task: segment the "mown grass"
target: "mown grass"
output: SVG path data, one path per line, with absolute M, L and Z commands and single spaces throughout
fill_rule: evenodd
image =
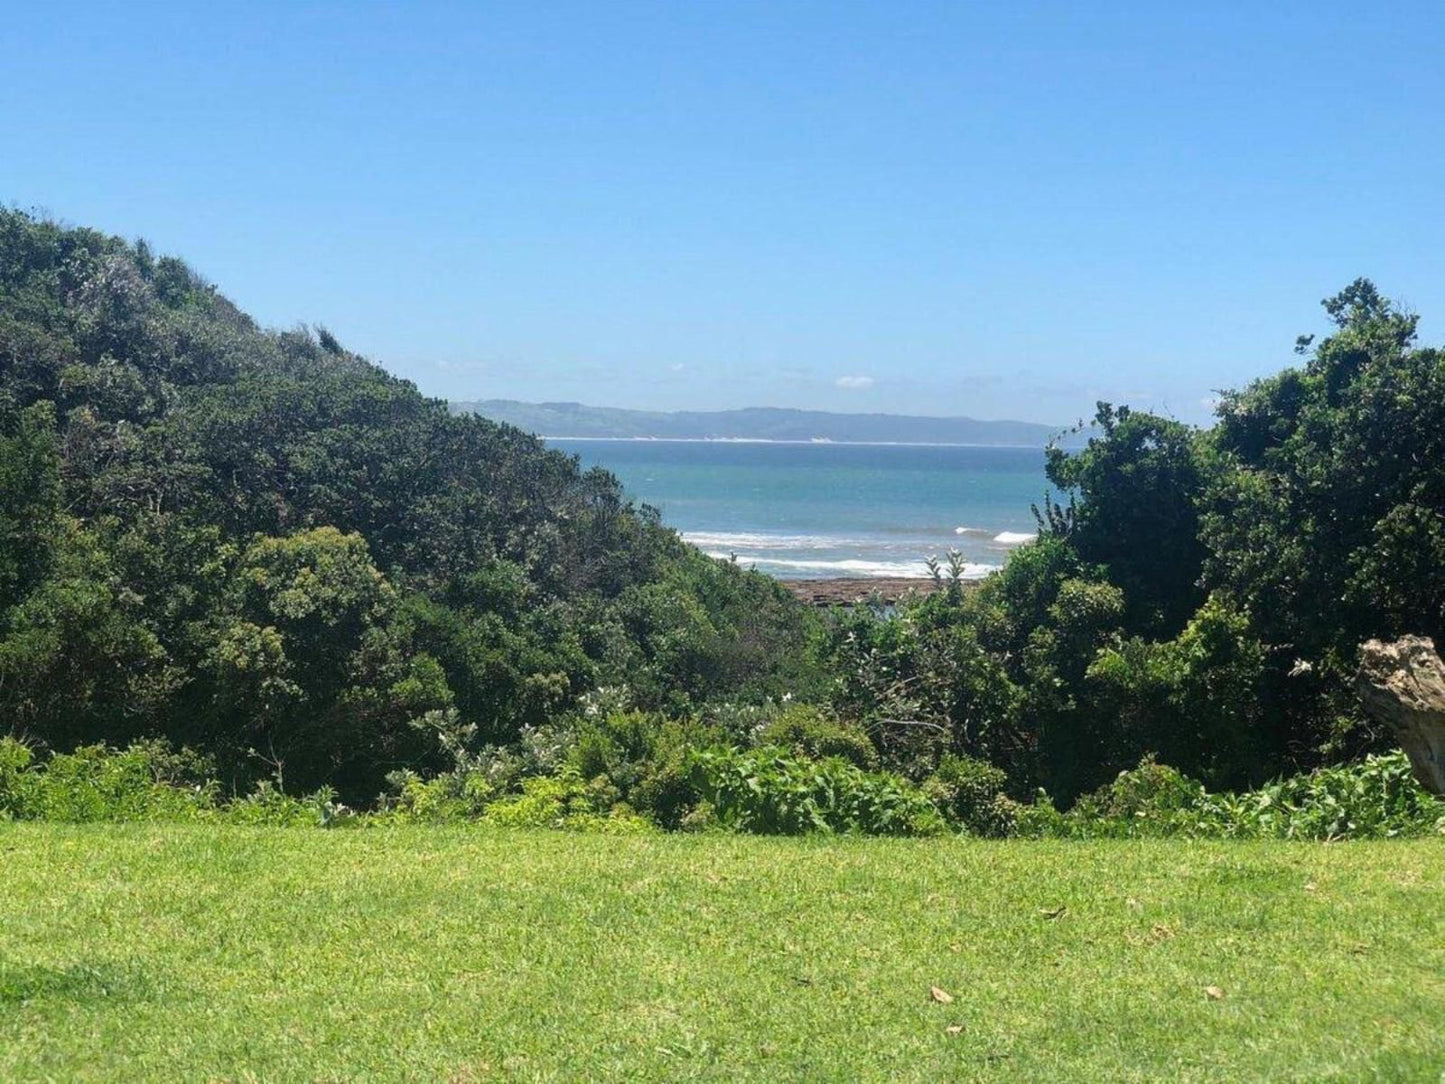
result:
M 1440 1080 L 1445 1069 L 1445 843 L 1439 840 L 1331 845 L 1274 843 L 796 840 L 719 836 L 630 837 L 431 828 L 324 832 L 194 825 L 61 826 L 0 825 L 0 1080 L 29 1080 L 1050 1080 Z M 930 1000 L 931 985 L 952 994 L 951 1005 Z

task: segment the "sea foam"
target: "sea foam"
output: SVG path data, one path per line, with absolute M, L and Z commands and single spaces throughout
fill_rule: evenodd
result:
M 868 543 L 860 540 L 830 535 L 777 534 L 757 532 L 736 532 L 686 531 L 681 533 L 684 540 L 700 548 L 734 549 L 753 548 L 783 550 L 805 550 L 867 547 Z
M 848 559 L 830 560 L 814 560 L 778 557 L 769 555 L 708 551 L 708 556 L 721 559 L 735 559 L 741 565 L 755 566 L 764 571 L 774 569 L 813 573 L 820 578 L 831 576 L 844 577 L 924 579 L 932 575 L 926 562 Z M 980 563 L 967 563 L 962 568 L 963 578 L 974 579 L 982 578 L 995 570 L 1000 566 Z

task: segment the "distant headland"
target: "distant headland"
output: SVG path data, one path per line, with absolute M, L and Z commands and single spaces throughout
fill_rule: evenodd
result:
M 570 402 L 529 403 L 503 399 L 455 401 L 450 404 L 453 413 L 473 413 L 548 437 L 608 439 L 734 440 L 861 443 L 943 444 L 1041 447 L 1066 435 L 1068 444 L 1079 439 L 1060 426 L 1010 420 L 983 420 L 966 417 L 909 416 L 880 413 L 859 414 L 763 407 L 720 411 L 687 411 L 665 412 L 591 406 Z

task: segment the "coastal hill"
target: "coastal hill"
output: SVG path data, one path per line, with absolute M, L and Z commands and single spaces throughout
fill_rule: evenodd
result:
M 502 399 L 450 403 L 453 413 L 478 415 L 544 436 L 563 438 L 630 438 L 811 441 L 1043 446 L 1061 433 L 1063 427 L 1009 420 L 981 420 L 965 417 L 906 416 L 878 413 L 858 414 L 779 408 L 750 408 L 733 410 L 660 412 L 593 406 L 566 402 L 528 403 Z

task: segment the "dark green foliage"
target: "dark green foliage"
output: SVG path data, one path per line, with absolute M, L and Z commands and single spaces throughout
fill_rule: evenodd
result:
M 946 754 L 942 759 L 936 772 L 924 785 L 924 790 L 940 809 L 951 823 L 971 834 L 988 837 L 1004 837 L 1013 834 L 1017 817 L 1017 804 L 1006 796 L 1008 776 L 999 768 L 971 757 Z
M 839 712 L 866 720 L 888 766 L 918 780 L 932 773 L 944 751 L 987 760 L 1067 798 L 1096 786 L 1117 769 L 1119 735 L 1111 720 L 1098 717 L 1084 691 L 1085 674 L 1100 649 L 1113 641 L 1123 620 L 1123 592 L 1103 579 L 1103 569 L 1083 563 L 1064 538 L 1048 535 L 1016 552 L 1003 570 L 975 589 L 947 590 L 901 605 L 894 616 L 858 609 L 837 621 L 827 645 L 827 658 L 839 676 L 834 698 Z
M 161 735 L 208 751 L 230 791 L 246 794 L 257 779 L 277 776 L 291 794 L 331 786 L 349 803 L 370 801 L 393 770 L 437 771 L 449 765 L 433 729 L 411 725 L 431 711 L 456 711 L 474 746 L 513 743 L 599 684 L 631 686 L 636 704 L 685 711 L 716 696 L 764 699 L 817 686 L 806 659 L 814 616 L 768 579 L 701 556 L 660 525 L 654 511 L 633 509 L 610 474 L 588 470 L 517 430 L 457 415 L 349 351 L 328 331 L 265 332 L 177 259 L 156 257 L 146 245 L 0 211 L 0 709 L 7 729 L 57 750 Z
M 1084 449 L 1071 455 L 1056 446 L 1049 449 L 1047 472 L 1052 483 L 1075 498 L 1075 509 L 1068 539 L 1082 560 L 1107 567 L 1110 580 L 1125 591 L 1128 631 L 1156 637 L 1176 634 L 1203 597 L 1198 582 L 1206 551 L 1199 537 L 1197 502 L 1207 475 L 1194 429 L 1175 421 L 1100 402 L 1094 423 L 1094 434 Z
M 0 235 L 0 725 L 45 753 L 66 817 L 107 808 L 164 738 L 212 757 L 219 786 L 258 821 L 326 820 L 388 792 L 392 814 L 417 818 L 645 819 L 669 827 L 706 822 L 702 777 L 723 820 L 781 831 L 818 821 L 833 830 L 906 831 L 924 779 L 950 818 L 980 832 L 1004 831 L 1001 770 L 1015 796 L 1041 786 L 1068 805 L 1151 754 L 1213 790 L 1243 788 L 1389 745 L 1362 717 L 1349 683 L 1361 640 L 1410 632 L 1445 639 L 1445 353 L 1416 345 L 1417 322 L 1361 279 L 1324 304 L 1334 328 L 1299 367 L 1223 396 L 1213 431 L 1102 403 L 1086 447 L 1050 450 L 1047 471 L 1068 505 L 1046 504 L 1039 537 L 977 588 L 939 572 L 939 591 L 888 611 L 862 606 L 821 618 L 768 578 L 704 556 L 628 501 L 616 482 L 514 429 L 451 412 L 345 348 L 328 330 L 264 331 L 180 261 L 114 238 L 4 210 Z M 11 806 L 31 768 L 0 763 Z M 733 783 L 766 780 L 770 796 L 758 806 Z M 1323 783 L 1311 806 L 1349 803 Z M 697 749 L 725 743 L 734 751 L 698 760 Z
M 1411 633 L 1445 637 L 1445 353 L 1414 346 L 1417 323 L 1361 279 L 1324 304 L 1337 330 L 1317 345 L 1307 364 L 1223 397 L 1216 428 L 1198 432 L 1171 420 L 1100 404 L 1092 439 L 1077 453 L 1050 450 L 1048 476 L 1070 497 L 1065 507 L 1050 501 L 1040 515 L 1041 537 L 1013 552 L 1004 570 L 971 592 L 950 584 L 931 598 L 901 605 L 897 617 L 859 609 L 837 622 L 826 645 L 839 711 L 876 726 L 886 758 L 890 752 L 889 718 L 908 722 L 908 754 L 888 761 L 920 778 L 944 747 L 1001 764 L 1019 785 L 1042 786 L 1068 804 L 1150 753 L 1217 788 L 1234 788 L 1391 744 L 1363 718 L 1350 684 L 1362 640 Z
M 1261 781 L 1265 760 L 1262 751 L 1266 739 L 1260 700 L 1267 658 L 1264 647 L 1254 637 L 1247 617 L 1218 598 L 1210 599 L 1175 640 L 1155 643 L 1132 637 L 1100 651 L 1088 670 L 1086 684 L 1099 711 L 1116 713 L 1121 747 L 1131 751 L 1153 751 L 1170 764 L 1185 764 L 1212 786 L 1235 787 Z
M 692 750 L 710 745 L 721 736 L 714 729 L 633 710 L 585 718 L 578 723 L 570 763 L 582 780 L 600 780 L 615 791 L 619 800 L 667 828 L 678 828 L 700 800 L 690 762 Z
M 48 574 L 53 558 L 53 541 L 61 507 L 60 464 L 53 405 L 43 402 L 18 410 L 11 401 L 0 399 L 0 611 L 21 599 Z
M 901 606 L 892 615 L 860 607 L 838 617 L 825 643 L 824 655 L 838 678 L 832 695 L 839 716 L 860 719 L 873 737 L 885 764 L 915 779 L 928 775 L 946 749 L 983 756 L 1013 747 L 1017 739 L 1011 728 L 1019 690 L 996 655 L 990 651 L 987 637 L 1000 633 L 995 617 L 974 593 L 942 592 Z
M 1205 575 L 1236 599 L 1265 643 L 1277 646 L 1264 694 L 1266 710 L 1279 721 L 1271 740 L 1300 755 L 1325 743 L 1348 750 L 1388 740 L 1363 726 L 1347 688 L 1358 646 L 1364 639 L 1414 633 L 1445 640 L 1445 535 L 1445 354 L 1414 345 L 1418 318 L 1399 309 L 1361 279 L 1324 304 L 1337 330 L 1315 347 L 1306 365 L 1224 397 L 1213 441 L 1229 470 L 1209 489 L 1201 534 L 1210 551 Z
M 758 735 L 758 744 L 776 746 L 792 750 L 795 755 L 814 759 L 841 758 L 862 769 L 871 770 L 878 766 L 878 754 L 869 736 L 858 726 L 837 720 L 818 707 L 805 704 L 791 704 L 784 707 L 773 721 L 763 728 Z

